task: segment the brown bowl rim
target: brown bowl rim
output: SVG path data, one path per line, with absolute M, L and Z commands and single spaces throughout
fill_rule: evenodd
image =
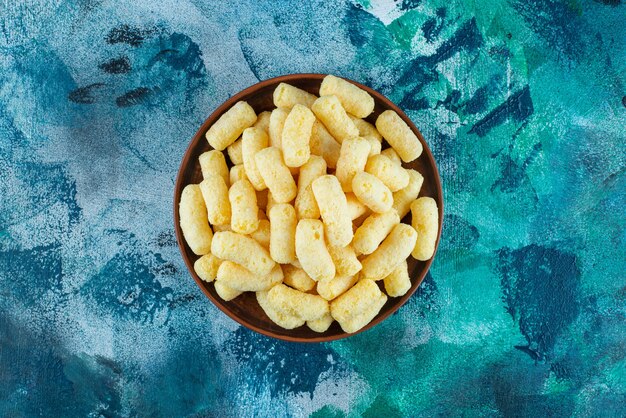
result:
M 293 80 L 312 79 L 321 81 L 327 74 L 317 73 L 294 73 L 263 80 L 248 87 L 232 96 L 218 107 L 207 117 L 190 142 L 181 161 L 177 175 L 174 189 L 173 208 L 174 225 L 178 247 L 189 272 L 206 297 L 219 309 L 229 317 L 244 327 L 263 335 L 285 341 L 304 343 L 328 342 L 350 337 L 370 329 L 386 319 L 400 309 L 418 289 L 428 273 L 437 253 L 442 233 L 444 206 L 443 191 L 439 171 L 433 155 L 421 132 L 406 114 L 394 103 L 385 96 L 369 87 L 348 78 L 342 77 L 364 90 L 377 99 L 381 101 L 390 109 L 395 111 L 408 125 L 422 143 L 423 151 L 419 158 L 425 155 L 434 170 L 435 190 L 439 197 L 437 201 L 439 215 L 438 224 L 438 233 L 433 256 L 426 262 L 421 274 L 417 277 L 408 292 L 397 300 L 389 311 L 378 315 L 364 327 L 354 333 L 343 333 L 327 336 L 322 334 L 311 338 L 297 337 L 279 334 L 259 327 L 244 320 L 228 310 L 224 305 L 225 302 L 217 299 L 204 287 L 205 282 L 194 271 L 193 264 L 184 249 L 186 244 L 183 238 L 179 220 L 179 199 L 183 186 L 183 170 L 189 163 L 193 149 L 198 142 L 204 139 L 205 134 L 211 125 L 227 110 L 243 98 L 266 86 L 283 82 L 288 83 Z

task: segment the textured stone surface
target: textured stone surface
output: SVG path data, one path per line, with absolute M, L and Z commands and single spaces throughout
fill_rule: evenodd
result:
M 626 68 L 625 5 L 620 1 L 511 0 L 507 2 L 475 1 L 247 2 L 234 7 L 224 2 L 188 0 L 135 2 L 35 0 L 2 3 L 0 12 L 0 416 L 313 416 L 317 417 L 446 415 L 485 416 L 626 416 L 626 196 Z M 202 121 L 225 99 L 259 80 L 294 72 L 325 72 L 352 78 L 376 88 L 401 106 L 421 129 L 438 162 L 445 192 L 445 224 L 439 253 L 422 287 L 398 313 L 368 332 L 330 344 L 298 345 L 268 339 L 238 326 L 210 304 L 187 273 L 176 246 L 172 228 L 171 200 L 175 174 L 188 141 Z

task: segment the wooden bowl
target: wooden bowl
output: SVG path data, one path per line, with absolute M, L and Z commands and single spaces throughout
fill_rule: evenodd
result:
M 309 329 L 306 325 L 290 330 L 283 329 L 271 321 L 260 307 L 253 292 L 246 292 L 229 302 L 223 301 L 217 294 L 212 283 L 208 283 L 200 279 L 193 269 L 193 265 L 198 256 L 193 253 L 184 240 L 179 221 L 179 202 L 182 190 L 188 184 L 202 182 L 202 177 L 198 157 L 202 153 L 212 149 L 205 138 L 205 134 L 211 125 L 225 112 L 240 100 L 247 101 L 258 113 L 275 108 L 272 95 L 275 88 L 280 82 L 285 82 L 314 94 L 318 96 L 320 83 L 326 74 L 291 74 L 263 81 L 249 87 L 232 97 L 215 110 L 206 120 L 194 136 L 185 153 L 180 166 L 174 190 L 174 226 L 179 247 L 183 258 L 191 275 L 204 293 L 221 311 L 242 325 L 261 334 L 288 341 L 299 342 L 324 342 L 348 337 L 355 334 L 345 333 L 335 321 L 325 333 L 317 333 Z M 404 112 L 384 96 L 368 87 L 352 81 L 356 85 L 368 92 L 375 99 L 375 111 L 366 119 L 373 124 L 379 114 L 388 109 L 395 110 L 419 138 L 423 146 L 423 153 L 418 159 L 403 166 L 415 169 L 423 175 L 424 181 L 419 196 L 430 196 L 436 200 L 439 211 L 439 228 L 436 246 L 438 246 L 441 233 L 443 213 L 443 197 L 439 174 L 432 154 L 421 134 Z M 362 332 L 371 328 L 392 314 L 406 302 L 420 285 L 431 265 L 433 259 L 423 262 L 409 257 L 408 263 L 412 284 L 408 293 L 401 297 L 395 298 L 390 297 L 377 316 L 367 325 L 356 333 Z M 410 223 L 410 213 L 402 221 Z M 380 280 L 379 285 L 383 288 Z

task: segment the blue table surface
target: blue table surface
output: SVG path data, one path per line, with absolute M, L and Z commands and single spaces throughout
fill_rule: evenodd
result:
M 411 0 L 222 2 L 202 0 L 120 1 L 17 0 L 0 3 L 0 415 L 13 417 L 134 416 L 323 416 L 626 416 L 626 7 L 621 0 L 575 0 L 443 1 Z M 174 181 L 183 152 L 202 121 L 225 99 L 260 80 L 297 72 L 330 73 L 360 81 L 390 97 L 418 124 L 439 165 L 445 196 L 444 228 L 439 253 L 422 287 L 394 316 L 367 332 L 333 343 L 302 345 L 272 340 L 239 326 L 212 305 L 189 276 L 173 237 L 172 200 Z

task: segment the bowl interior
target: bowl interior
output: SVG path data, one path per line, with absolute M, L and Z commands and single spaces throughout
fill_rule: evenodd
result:
M 304 326 L 291 330 L 286 330 L 273 323 L 259 306 L 253 292 L 246 292 L 229 302 L 223 301 L 216 293 L 213 284 L 202 281 L 194 271 L 193 264 L 199 257 L 195 255 L 184 241 L 180 227 L 178 208 L 180 196 L 183 188 L 188 184 L 201 182 L 202 178 L 198 158 L 202 153 L 212 149 L 204 136 L 209 127 L 226 111 L 239 100 L 245 100 L 259 113 L 274 108 L 272 94 L 276 86 L 281 82 L 286 82 L 318 96 L 320 84 L 325 74 L 293 74 L 264 81 L 246 89 L 231 98 L 222 105 L 205 121 L 192 140 L 183 158 L 176 181 L 174 201 L 174 220 L 177 239 L 182 255 L 190 273 L 207 297 L 222 311 L 241 324 L 255 331 L 273 337 L 289 341 L 308 342 L 328 341 L 354 335 L 343 332 L 336 321 L 325 333 L 317 333 Z M 424 151 L 418 159 L 403 166 L 419 171 L 424 177 L 424 182 L 419 195 L 434 197 L 439 209 L 439 228 L 437 246 L 441 232 L 443 209 L 443 199 L 439 175 L 431 152 L 419 131 L 402 111 L 382 95 L 365 86 L 355 83 L 371 94 L 375 101 L 375 111 L 366 119 L 373 124 L 380 113 L 388 109 L 393 109 L 408 123 L 423 144 Z M 432 259 L 424 262 L 409 257 L 408 263 L 412 286 L 408 293 L 402 297 L 389 299 L 376 317 L 359 332 L 369 329 L 390 315 L 406 302 L 420 285 L 432 263 Z M 410 223 L 410 213 L 402 221 Z M 383 142 L 383 148 L 388 146 Z M 382 287 L 382 280 L 378 283 Z

